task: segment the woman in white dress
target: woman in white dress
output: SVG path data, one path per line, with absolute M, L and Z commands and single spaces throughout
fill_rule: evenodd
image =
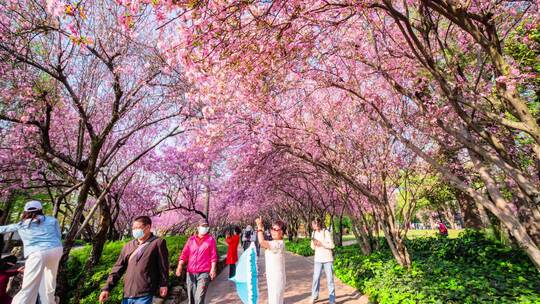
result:
M 283 239 L 283 235 L 285 227 L 284 223 L 280 221 L 273 222 L 271 230 L 272 241 L 266 241 L 264 238 L 264 226 L 261 218 L 256 218 L 257 230 L 257 234 L 260 244 L 265 250 L 265 255 L 266 273 L 268 293 L 268 304 L 284 304 L 284 294 L 286 281 L 285 266 L 285 258 L 284 254 L 285 250 L 285 245 Z

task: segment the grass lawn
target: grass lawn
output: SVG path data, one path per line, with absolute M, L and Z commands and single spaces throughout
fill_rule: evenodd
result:
M 409 230 L 407 233 L 407 237 L 410 239 L 418 238 L 419 237 L 433 237 L 438 235 L 438 230 Z M 463 231 L 462 229 L 448 229 L 448 237 L 452 239 L 454 239 L 458 237 L 459 233 Z M 382 233 L 381 236 L 383 235 Z
M 354 235 L 350 234 L 352 235 L 344 235 L 343 238 L 343 242 L 352 241 L 356 240 Z
M 430 237 L 437 236 L 438 234 L 438 230 L 409 230 L 407 233 L 407 238 L 410 239 L 414 239 L 420 237 Z M 449 238 L 454 239 L 458 237 L 459 233 L 464 230 L 458 229 L 448 229 L 449 234 Z M 345 235 L 344 234 L 343 239 L 344 242 L 349 241 L 355 240 L 355 239 L 354 235 Z M 384 237 L 384 233 L 381 232 L 379 236 Z

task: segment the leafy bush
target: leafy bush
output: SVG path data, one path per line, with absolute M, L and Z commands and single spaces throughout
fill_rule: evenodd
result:
M 311 239 L 298 239 L 292 242 L 291 242 L 287 240 L 285 241 L 286 249 L 287 250 L 298 255 L 305 256 L 310 256 L 314 255 L 314 251 L 311 249 L 310 244 Z
M 85 280 L 83 286 L 76 286 L 79 280 L 85 271 L 85 267 L 91 251 L 91 246 L 87 245 L 81 248 L 76 248 L 71 252 L 67 267 L 70 291 L 69 298 L 73 298 L 75 292 L 79 292 L 80 300 L 78 303 L 84 304 L 97 303 L 98 297 L 112 267 L 116 261 L 119 254 L 126 241 L 108 242 L 104 248 L 103 254 L 99 262 L 90 274 L 86 274 Z M 169 253 L 169 258 L 172 270 L 177 267 L 179 253 L 182 249 L 186 241 L 186 236 L 177 236 L 173 237 L 165 237 Z M 110 298 L 110 303 L 120 303 L 122 298 L 123 284 L 123 279 L 114 289 L 111 293 Z M 179 283 L 177 277 L 171 272 L 169 279 L 171 285 L 176 285 Z
M 226 243 L 219 241 L 217 243 L 217 248 L 218 256 L 222 256 L 227 254 L 228 249 L 228 245 Z
M 370 296 L 371 301 L 382 303 L 540 303 L 540 274 L 522 251 L 507 247 L 488 239 L 481 233 L 467 231 L 457 239 L 439 238 L 418 238 L 407 242 L 413 261 L 411 269 L 407 270 L 397 264 L 387 249 L 369 256 L 363 256 L 355 246 L 336 249 L 335 269 L 336 275 L 343 281 Z

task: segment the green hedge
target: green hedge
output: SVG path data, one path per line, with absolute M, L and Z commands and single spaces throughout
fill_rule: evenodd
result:
M 306 238 L 302 239 L 298 239 L 294 241 L 291 242 L 287 240 L 285 242 L 286 250 L 301 256 L 310 256 L 314 255 L 314 251 L 311 249 L 310 244 L 310 239 L 304 239 Z
M 108 242 L 105 246 L 102 257 L 99 263 L 94 269 L 92 273 L 87 275 L 83 286 L 78 291 L 80 295 L 80 304 L 93 304 L 98 303 L 98 297 L 110 271 L 126 241 Z M 67 267 L 70 289 L 69 299 L 73 297 L 77 288 L 77 283 L 81 277 L 85 270 L 86 261 L 88 260 L 91 249 L 90 244 L 83 247 L 75 249 L 71 252 Z M 170 278 L 172 286 L 178 284 L 178 278 L 174 276 L 172 270 L 176 268 L 179 254 L 183 247 L 187 238 L 184 236 L 176 236 L 174 237 L 165 237 L 170 256 L 171 269 Z M 122 297 L 123 285 L 123 281 L 111 292 L 110 303 L 120 303 Z M 74 303 L 73 299 L 70 303 Z
M 419 238 L 406 242 L 413 259 L 412 270 L 407 270 L 398 265 L 387 248 L 370 256 L 363 256 L 355 245 L 336 249 L 335 269 L 336 276 L 346 283 L 369 295 L 371 301 L 382 304 L 389 303 L 540 303 L 540 275 L 528 258 L 522 251 L 510 248 L 488 239 L 479 232 L 466 231 L 458 239 L 438 238 Z

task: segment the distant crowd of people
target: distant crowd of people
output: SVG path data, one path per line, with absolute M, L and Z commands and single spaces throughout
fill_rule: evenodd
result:
M 40 201 L 31 201 L 26 203 L 21 222 L 0 227 L 0 234 L 17 231 L 23 243 L 25 263 L 25 267 L 17 267 L 17 257 L 11 255 L 0 260 L 0 304 L 33 304 L 38 301 L 43 304 L 56 304 L 55 294 L 57 270 L 63 251 L 59 222 L 53 217 L 44 215 Z M 99 296 L 99 302 L 104 303 L 109 299 L 113 288 L 123 279 L 124 284 L 122 304 L 152 304 L 154 296 L 167 297 L 169 290 L 169 254 L 165 240 L 153 234 L 151 219 L 147 216 L 139 216 L 132 221 L 132 234 L 133 240 L 125 244 L 111 270 Z M 256 218 L 254 228 L 248 224 L 243 230 L 236 225 L 225 232 L 225 241 L 228 246 L 226 262 L 229 268 L 229 278 L 235 277 L 240 246 L 244 251 L 253 245 L 259 257 L 261 247 L 264 251 L 269 304 L 283 304 L 286 280 L 284 234 L 286 225 L 278 220 L 273 222 L 266 229 L 262 218 Z M 216 240 L 210 233 L 210 226 L 205 218 L 197 222 L 197 232 L 189 238 L 179 255 L 178 264 L 175 273 L 179 278 L 186 270 L 186 285 L 189 304 L 203 304 L 211 281 L 217 277 L 218 254 Z M 312 289 L 312 304 L 318 299 L 320 276 L 324 270 L 327 279 L 330 304 L 335 303 L 335 294 L 333 276 L 333 253 L 334 243 L 331 233 L 324 228 L 322 221 L 317 220 L 312 223 L 313 232 L 310 245 L 315 250 Z M 12 300 L 5 292 L 9 279 L 18 273 L 23 273 L 22 287 Z

